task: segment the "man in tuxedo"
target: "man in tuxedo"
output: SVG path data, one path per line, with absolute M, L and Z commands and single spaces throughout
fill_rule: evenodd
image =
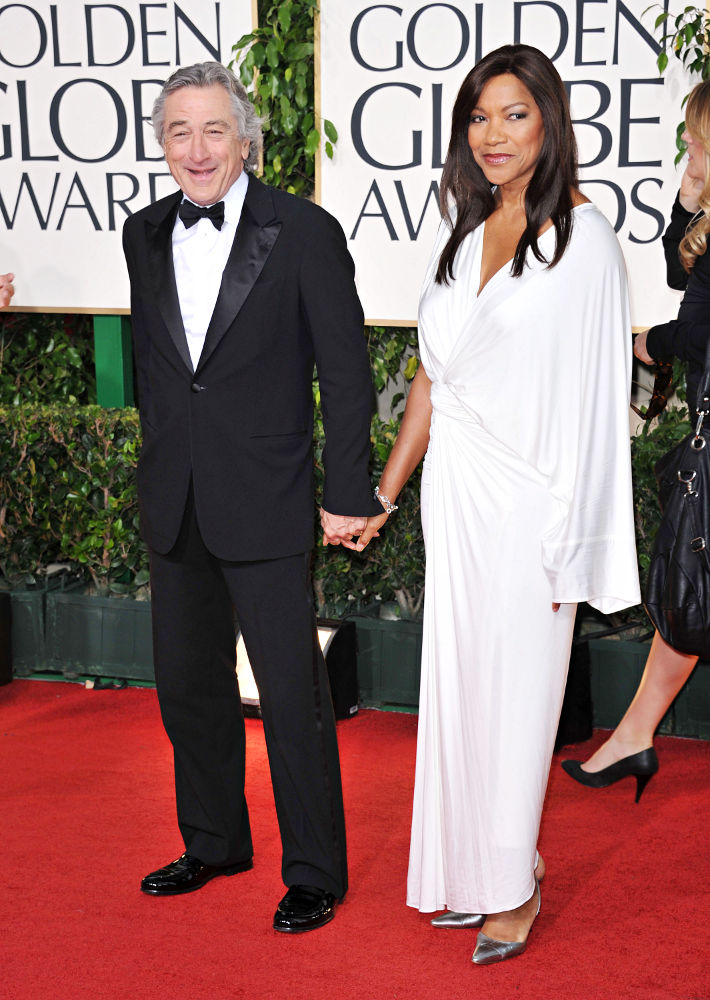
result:
M 351 547 L 368 514 L 381 510 L 371 494 L 367 470 L 372 393 L 361 309 L 354 286 L 352 262 L 339 223 L 316 205 L 262 185 L 253 175 L 261 145 L 261 124 L 235 75 L 216 62 L 176 70 L 153 107 L 153 125 L 179 192 L 135 213 L 124 226 L 143 440 L 138 476 L 142 531 L 150 551 L 156 684 L 163 721 L 174 750 L 177 812 L 186 853 L 142 879 L 143 892 L 165 896 L 196 890 L 215 877 L 252 869 L 252 843 L 244 787 L 245 732 L 235 668 L 235 610 L 259 691 L 283 851 L 281 875 L 288 889 L 274 916 L 274 929 L 292 933 L 316 928 L 330 920 L 347 889 L 346 845 L 337 741 L 325 665 L 316 636 L 309 568 L 313 537 L 312 375 L 318 371 L 325 431 L 323 522 L 324 541 Z

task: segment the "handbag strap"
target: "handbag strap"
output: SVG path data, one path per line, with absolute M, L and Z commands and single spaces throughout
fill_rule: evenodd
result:
M 709 337 L 706 350 L 703 375 L 700 384 L 696 404 L 696 411 L 700 414 L 704 415 L 710 412 L 710 339 Z M 695 434 L 699 434 L 700 427 L 702 426 L 702 417 Z

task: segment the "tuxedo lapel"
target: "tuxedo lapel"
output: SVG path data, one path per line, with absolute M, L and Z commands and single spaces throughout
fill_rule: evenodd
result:
M 220 289 L 197 368 L 198 372 L 217 346 L 235 319 L 261 272 L 281 229 L 281 222 L 276 218 L 272 199 L 268 188 L 250 175 L 248 189 L 234 241 L 223 274 Z
M 182 198 L 182 193 L 178 192 L 167 213 L 161 220 L 146 221 L 146 237 L 148 261 L 151 273 L 151 284 L 155 292 L 157 305 L 163 317 L 165 324 L 179 354 L 191 373 L 193 368 L 183 324 L 174 271 L 172 248 L 172 234 L 178 207 Z

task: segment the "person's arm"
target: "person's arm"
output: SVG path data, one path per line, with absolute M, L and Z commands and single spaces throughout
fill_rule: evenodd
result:
M 324 481 L 321 516 L 325 544 L 341 544 L 349 548 L 355 547 L 351 539 L 363 529 L 366 517 L 380 508 L 373 498 L 368 469 L 370 449 L 370 422 L 375 402 L 364 330 L 364 318 L 354 282 L 354 265 L 341 227 L 334 218 L 315 206 L 309 205 L 300 257 L 299 277 L 302 313 L 313 344 L 319 387 L 325 437 L 323 456 Z
M 401 427 L 385 467 L 379 486 L 379 492 L 393 505 L 401 490 L 426 453 L 429 441 L 432 408 L 430 394 L 431 382 L 420 363 L 410 390 Z M 365 548 L 372 538 L 377 536 L 378 530 L 385 522 L 389 515 L 385 512 L 367 519 L 367 524 L 354 547 L 359 551 Z
M 8 273 L 0 276 L 0 308 L 4 308 L 9 305 L 14 293 L 14 287 L 13 283 L 14 279 L 14 274 Z

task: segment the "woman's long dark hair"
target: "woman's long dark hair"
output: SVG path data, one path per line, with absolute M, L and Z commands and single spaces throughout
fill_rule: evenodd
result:
M 570 238 L 572 227 L 572 191 L 577 185 L 577 147 L 570 116 L 567 96 L 561 79 L 550 59 L 534 47 L 519 44 L 500 47 L 479 61 L 463 82 L 453 107 L 451 137 L 442 176 L 440 200 L 442 215 L 451 223 L 450 200 L 456 204 L 456 217 L 451 234 L 438 263 L 436 283 L 448 283 L 453 277 L 453 265 L 456 254 L 464 238 L 493 212 L 497 204 L 491 185 L 474 159 L 468 143 L 468 131 L 471 112 L 478 103 L 483 88 L 493 77 L 511 73 L 527 87 L 542 115 L 544 134 L 542 149 L 532 178 L 525 192 L 526 227 L 518 243 L 513 261 L 512 273 L 516 278 L 522 274 L 528 249 L 540 262 L 548 262 L 538 247 L 538 233 L 545 222 L 551 218 L 556 232 L 555 252 L 549 266 L 554 267 L 562 257 Z

